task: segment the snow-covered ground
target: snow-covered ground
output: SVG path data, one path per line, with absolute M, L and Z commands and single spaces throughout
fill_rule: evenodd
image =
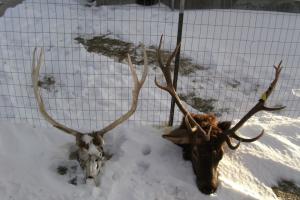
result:
M 278 180 L 285 179 L 300 183 L 300 142 L 299 138 L 300 128 L 300 120 L 283 117 L 273 116 L 269 113 L 258 119 L 253 119 L 241 132 L 250 134 L 264 128 L 267 134 L 257 142 L 250 144 L 244 144 L 236 151 L 228 150 L 220 164 L 220 185 L 215 195 L 207 196 L 199 192 L 195 184 L 195 177 L 193 173 L 191 163 L 182 159 L 180 148 L 161 138 L 162 131 L 148 126 L 129 128 L 122 126 L 108 134 L 106 140 L 106 149 L 114 155 L 105 165 L 104 171 L 100 178 L 100 184 L 97 188 L 93 184 L 75 186 L 68 183 L 71 177 L 58 175 L 56 171 L 57 166 L 70 165 L 74 162 L 67 160 L 70 145 L 74 142 L 74 138 L 60 132 L 53 128 L 45 129 L 33 127 L 25 124 L 12 124 L 5 122 L 1 122 L 0 141 L 0 189 L 1 199 L 6 200 L 12 199 L 21 200 L 53 200 L 82 199 L 91 200 L 102 199 L 117 200 L 122 199 L 131 200 L 180 199 L 184 200 L 213 199 L 227 200 L 254 199 L 277 199 L 270 187 L 276 185 Z
M 121 6 L 86 7 L 74 0 L 65 1 L 53 0 L 45 2 L 27 0 L 16 7 L 8 9 L 0 21 L 0 118 L 19 123 L 0 122 L 0 200 L 17 199 L 17 200 L 54 199 L 178 199 L 277 199 L 270 187 L 281 179 L 289 179 L 300 185 L 300 157 L 299 152 L 300 112 L 299 95 L 300 31 L 299 14 L 248 11 L 218 10 L 185 12 L 184 39 L 182 45 L 184 55 L 208 69 L 195 72 L 188 77 L 180 77 L 179 90 L 195 92 L 198 97 L 218 99 L 215 108 L 228 108 L 230 112 L 221 117 L 228 119 L 236 119 L 252 106 L 269 84 L 274 75 L 272 65 L 283 59 L 284 68 L 277 89 L 270 100 L 270 104 L 287 105 L 287 111 L 280 115 L 265 113 L 253 118 L 240 132 L 251 137 L 263 127 L 266 131 L 265 136 L 255 143 L 243 144 L 236 152 L 228 151 L 220 165 L 220 185 L 216 194 L 209 196 L 202 195 L 195 186 L 191 163 L 182 160 L 180 148 L 160 138 L 162 131 L 149 126 L 165 124 L 169 111 L 169 96 L 155 87 L 153 83 L 155 71 L 152 69 L 142 91 L 138 110 L 128 123 L 112 131 L 107 137 L 107 149 L 115 155 L 106 164 L 104 172 L 100 178 L 100 186 L 84 185 L 74 186 L 68 183 L 68 177 L 56 174 L 56 167 L 63 163 L 68 164 L 68 147 L 75 140 L 52 128 L 37 128 L 46 124 L 38 113 L 33 95 L 30 73 L 33 48 L 36 46 L 45 48 L 45 64 L 42 69 L 43 74 L 53 75 L 56 81 L 53 90 L 43 92 L 47 107 L 55 118 L 71 127 L 86 130 L 99 129 L 128 109 L 131 83 L 128 66 L 105 56 L 87 52 L 84 47 L 73 39 L 79 36 L 89 37 L 110 33 L 111 37 L 138 44 L 157 45 L 161 32 L 165 35 L 165 49 L 174 49 L 176 38 L 178 13 L 171 11 L 162 5 L 158 7 L 143 7 L 135 5 Z M 180 113 L 176 113 L 176 120 L 180 120 Z M 290 118 L 284 115 L 295 116 Z M 24 121 L 31 123 L 26 125 Z

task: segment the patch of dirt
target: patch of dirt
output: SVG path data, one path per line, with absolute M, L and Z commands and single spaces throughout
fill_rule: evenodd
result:
M 241 83 L 239 81 L 235 80 L 229 80 L 231 81 L 226 81 L 226 84 L 232 87 L 233 88 L 237 88 Z
M 94 36 L 93 38 L 89 39 L 80 36 L 75 38 L 76 41 L 84 46 L 88 52 L 100 53 L 101 54 L 111 58 L 118 62 L 125 63 L 127 59 L 127 54 L 129 53 L 131 57 L 132 63 L 139 65 L 143 64 L 143 44 L 135 45 L 131 43 L 109 37 L 110 34 L 107 34 L 99 36 Z M 194 73 L 198 70 L 205 70 L 208 69 L 198 64 L 192 62 L 192 59 L 181 56 L 180 62 L 179 73 L 184 76 Z M 150 46 L 146 47 L 146 51 L 148 58 L 148 64 L 153 66 L 154 70 L 158 66 L 157 57 L 157 46 Z M 165 63 L 168 58 L 172 53 L 172 51 L 162 50 L 162 59 Z M 174 59 L 171 66 L 172 72 L 174 69 Z
M 67 174 L 68 168 L 65 166 L 58 166 L 57 169 L 57 173 L 61 175 L 63 175 Z
M 88 52 L 98 53 L 114 59 L 117 62 L 123 63 L 127 63 L 127 54 L 130 54 L 131 58 L 133 64 L 139 65 L 143 65 L 143 50 L 144 46 L 143 44 L 135 45 L 132 43 L 126 42 L 119 39 L 115 39 L 110 37 L 110 33 L 103 35 L 99 36 L 95 36 L 92 38 L 85 38 L 81 36 L 74 38 L 78 43 L 83 45 Z M 191 106 L 197 110 L 205 113 L 214 112 L 217 116 L 221 116 L 223 112 L 228 112 L 229 109 L 222 109 L 216 110 L 214 107 L 214 103 L 218 101 L 212 98 L 208 99 L 204 99 L 196 96 L 194 92 L 189 94 L 180 94 L 181 99 Z M 180 61 L 179 74 L 182 76 L 188 76 L 193 73 L 199 70 L 208 70 L 204 66 L 194 63 L 191 58 L 181 56 Z M 146 47 L 146 51 L 148 58 L 148 64 L 154 68 L 155 70 L 158 66 L 157 55 L 157 46 L 151 46 Z M 165 63 L 172 53 L 171 51 L 165 50 L 161 50 L 162 59 Z M 236 82 L 230 83 L 232 87 L 236 87 L 240 84 L 237 80 Z M 174 70 L 174 58 L 171 64 L 171 70 Z
M 184 76 L 188 76 L 189 74 L 194 73 L 198 70 L 206 70 L 209 68 L 205 68 L 205 67 L 198 64 L 194 64 L 190 58 L 184 58 L 184 57 L 180 59 L 180 64 L 179 73 Z
M 7 8 L 14 7 L 19 4 L 22 3 L 23 0 L 1 0 L 0 3 L 0 17 L 3 16 Z
M 212 98 L 206 99 L 201 98 L 196 96 L 197 95 L 193 92 L 186 94 L 179 94 L 179 96 L 182 100 L 195 109 L 201 112 L 206 113 L 213 113 L 218 117 L 222 116 L 222 113 L 229 112 L 229 110 L 231 109 L 227 108 L 216 109 L 214 105 L 217 101 L 217 100 Z
M 51 75 L 47 74 L 43 76 L 42 80 L 39 80 L 38 82 L 38 86 L 42 88 L 47 90 L 48 91 L 52 91 L 56 92 L 55 89 L 55 83 L 56 83 L 55 79 L 53 75 Z
M 67 182 L 73 185 L 80 185 L 85 183 L 84 173 L 81 168 L 78 162 L 69 160 L 70 161 L 64 161 L 57 166 L 56 171 L 58 174 L 65 177 Z
M 213 104 L 218 100 L 214 99 L 204 99 L 196 96 L 194 92 L 192 92 L 188 94 L 179 94 L 179 97 L 189 105 L 193 107 L 195 109 L 201 112 L 207 113 L 212 112 L 214 111 L 214 107 Z
M 83 44 L 87 51 L 89 52 L 100 53 L 105 56 L 117 59 L 118 62 L 122 62 L 127 56 L 127 53 L 132 51 L 133 47 L 134 46 L 130 43 L 115 39 L 109 38 L 105 35 L 101 35 L 103 36 L 96 36 L 91 39 L 85 39 L 81 37 L 74 38 L 78 43 Z
M 300 200 L 300 188 L 291 181 L 285 180 L 281 180 L 278 182 L 278 186 L 273 186 L 272 188 L 274 192 L 279 198 L 279 199 L 286 200 Z

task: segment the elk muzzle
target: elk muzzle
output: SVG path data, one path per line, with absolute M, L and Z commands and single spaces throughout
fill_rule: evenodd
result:
M 203 173 L 202 176 L 198 176 L 198 173 L 197 176 L 196 181 L 198 189 L 203 193 L 208 195 L 213 193 L 216 192 L 218 185 L 218 174 L 217 170 L 213 168 L 213 169 L 206 170 L 206 173 Z
M 192 163 L 194 171 L 196 175 L 196 180 L 197 186 L 200 191 L 205 194 L 211 194 L 215 192 L 216 192 L 218 185 L 218 172 L 217 170 L 219 162 L 222 158 L 223 151 L 220 148 L 218 153 L 216 150 L 212 150 L 204 153 L 200 151 L 199 150 L 199 146 L 198 148 L 194 146 L 194 150 L 192 153 Z

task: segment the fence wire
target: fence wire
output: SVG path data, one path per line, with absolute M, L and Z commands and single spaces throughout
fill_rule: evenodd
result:
M 161 34 L 164 34 L 164 57 L 168 56 L 176 44 L 178 12 L 161 3 L 150 6 L 131 4 L 96 6 L 83 0 L 79 1 L 73 0 L 54 0 L 40 1 L 26 0 L 14 7 L 6 10 L 4 15 L 0 17 L 0 119 L 16 122 L 26 122 L 37 125 L 47 125 L 37 109 L 33 93 L 31 78 L 31 64 L 33 49 L 36 47 L 45 49 L 45 60 L 41 70 L 40 85 L 47 109 L 54 118 L 71 127 L 86 130 L 100 129 L 128 110 L 131 103 L 131 78 L 126 59 L 127 51 L 131 55 L 139 73 L 143 70 L 142 43 L 147 49 L 150 71 L 139 100 L 139 107 L 129 124 L 165 125 L 169 118 L 170 99 L 169 95 L 157 88 L 153 82 L 156 74 L 162 81 L 156 62 L 156 50 Z M 273 105 L 286 105 L 287 109 L 279 114 L 291 117 L 300 117 L 299 98 L 291 92 L 299 88 L 300 34 L 299 14 L 261 11 L 221 9 L 211 9 L 209 10 L 185 10 L 184 15 L 181 62 L 178 84 L 178 94 L 197 112 L 213 112 L 227 120 L 235 119 L 243 115 L 256 102 L 260 95 L 268 86 L 274 75 L 272 66 L 282 59 L 284 68 L 279 84 L 269 103 Z M 180 122 L 181 114 L 177 111 L 175 115 L 175 124 Z
M 285 13 L 264 11 L 234 10 L 216 10 L 189 11 L 185 11 L 183 54 L 190 55 L 204 68 L 196 73 L 192 73 L 187 77 L 188 83 L 199 83 L 197 84 L 183 84 L 182 91 L 188 91 L 192 94 L 205 100 L 211 100 L 214 108 L 207 107 L 207 109 L 222 114 L 223 119 L 233 119 L 241 117 L 256 103 L 263 91 L 267 89 L 274 76 L 274 70 L 272 66 L 278 64 L 282 59 L 284 68 L 278 85 L 274 93 L 268 101 L 269 105 L 287 105 L 286 110 L 277 114 L 293 117 L 299 117 L 299 97 L 295 94 L 294 89 L 299 88 L 299 55 L 300 51 L 299 40 L 300 33 L 299 14 L 293 13 Z

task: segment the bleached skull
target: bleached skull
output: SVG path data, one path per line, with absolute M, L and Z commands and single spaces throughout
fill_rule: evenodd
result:
M 94 135 L 88 134 L 86 134 L 82 136 L 77 140 L 79 148 L 78 153 L 78 160 L 80 164 L 80 165 L 85 172 L 85 178 L 88 179 L 95 179 L 97 176 L 101 171 L 104 164 L 105 158 L 103 148 L 103 143 L 104 145 L 103 139 Z

